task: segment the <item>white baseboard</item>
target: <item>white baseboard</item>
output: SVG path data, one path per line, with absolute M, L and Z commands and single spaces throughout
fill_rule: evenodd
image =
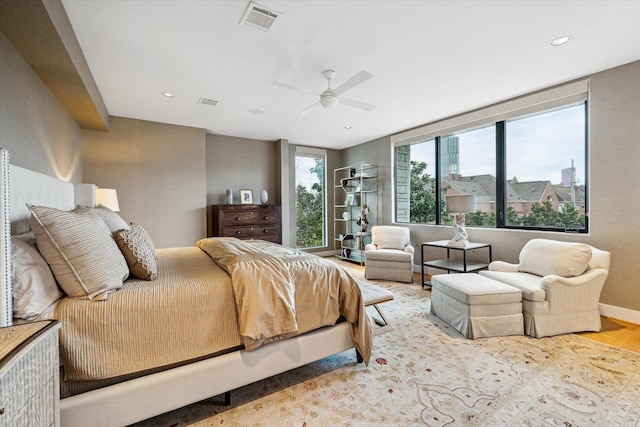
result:
M 599 303 L 599 309 L 601 316 L 609 317 L 640 325 L 640 311 L 637 311 L 620 307 Z

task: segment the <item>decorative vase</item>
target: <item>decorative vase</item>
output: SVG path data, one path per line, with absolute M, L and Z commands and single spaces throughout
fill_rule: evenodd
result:
M 232 203 L 233 205 L 233 193 L 232 189 L 228 189 L 226 190 L 227 204 L 231 205 Z
M 260 194 L 260 199 L 262 203 L 263 204 L 267 204 L 268 200 L 268 194 L 267 190 L 262 190 Z
M 344 220 L 349 220 L 351 219 L 351 215 L 350 212 L 344 212 L 342 215 Z

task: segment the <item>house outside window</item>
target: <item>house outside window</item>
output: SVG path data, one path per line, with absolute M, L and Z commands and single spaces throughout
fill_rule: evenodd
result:
M 585 81 L 539 93 L 455 118 L 393 136 L 395 174 L 395 222 L 402 223 L 433 224 L 451 224 L 451 218 L 446 214 L 445 201 L 447 195 L 475 194 L 477 203 L 477 213 L 466 214 L 466 226 L 473 226 L 561 231 L 586 232 L 588 228 L 587 217 L 587 86 Z
M 313 248 L 327 246 L 326 229 L 326 150 L 303 147 L 296 147 L 295 163 L 296 223 L 296 248 Z

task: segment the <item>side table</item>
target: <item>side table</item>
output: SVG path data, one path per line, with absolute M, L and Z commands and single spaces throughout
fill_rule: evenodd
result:
M 0 328 L 0 426 L 47 427 L 60 425 L 59 404 L 59 392 L 58 331 L 60 324 L 55 321 L 41 321 Z
M 463 273 L 473 272 L 487 268 L 492 259 L 492 249 L 491 244 L 485 243 L 469 243 L 466 247 L 450 246 L 448 240 L 440 240 L 442 241 L 423 242 L 421 245 L 421 261 L 422 287 L 426 286 L 430 286 L 430 282 L 425 282 L 425 267 L 436 268 L 446 270 L 449 274 L 451 271 Z M 425 247 L 433 247 L 446 249 L 446 258 L 424 261 L 424 251 Z M 487 262 L 468 261 L 467 253 L 477 249 L 488 249 L 488 255 Z M 462 251 L 462 259 L 456 258 L 451 258 L 451 250 Z

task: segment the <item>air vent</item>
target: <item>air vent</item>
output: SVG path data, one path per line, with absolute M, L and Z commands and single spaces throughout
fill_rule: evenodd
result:
M 265 32 L 269 31 L 272 26 L 281 13 L 267 9 L 251 1 L 239 25 L 241 25 Z
M 218 101 L 210 99 L 204 98 L 199 98 L 199 99 L 198 103 L 201 104 L 213 106 L 216 106 L 218 102 Z

